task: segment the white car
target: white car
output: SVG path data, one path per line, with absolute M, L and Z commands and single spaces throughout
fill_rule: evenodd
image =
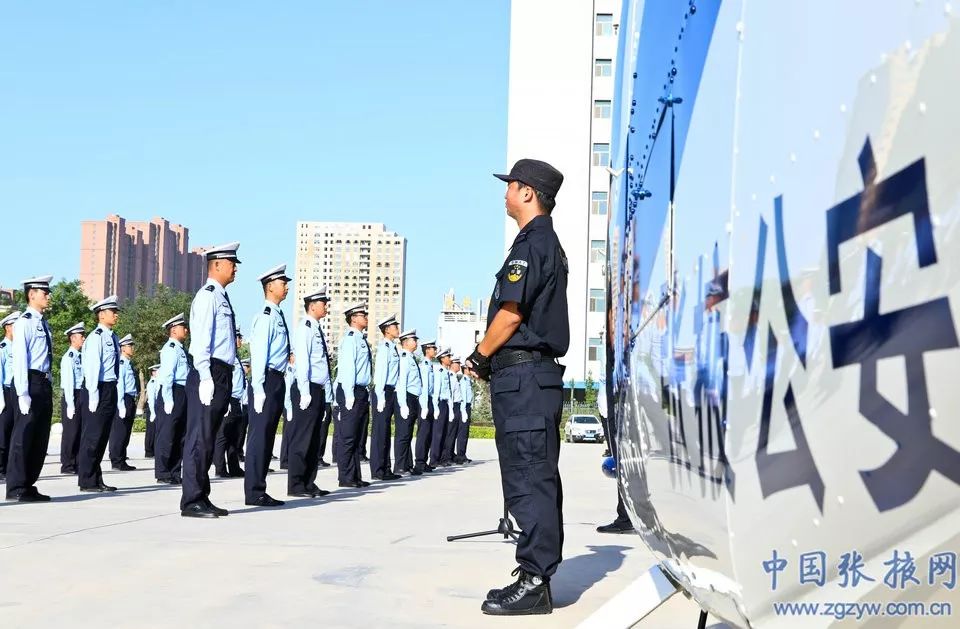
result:
M 592 442 L 600 443 L 604 441 L 604 433 L 603 426 L 599 419 L 593 415 L 573 415 L 567 422 L 565 428 L 565 440 L 569 442 L 594 441 Z

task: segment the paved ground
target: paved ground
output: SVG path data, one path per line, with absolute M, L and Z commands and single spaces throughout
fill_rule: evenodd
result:
M 424 477 L 374 485 L 365 491 L 340 489 L 321 500 L 292 499 L 282 509 L 258 510 L 243 506 L 242 480 L 214 480 L 212 500 L 232 514 L 217 520 L 184 519 L 178 515 L 179 490 L 153 483 L 152 460 L 142 459 L 142 435 L 133 435 L 131 463 L 145 469 L 126 473 L 108 473 L 107 482 L 121 489 L 114 495 L 79 494 L 74 478 L 58 475 L 58 440 L 53 437 L 39 490 L 54 497 L 53 503 L 34 505 L 0 502 L 0 627 L 238 627 L 284 627 L 318 625 L 333 627 L 573 627 L 653 563 L 650 555 L 635 536 L 600 536 L 593 528 L 612 519 L 615 487 L 599 473 L 601 445 L 563 444 L 561 464 L 565 493 L 565 560 L 552 583 L 557 609 L 552 616 L 517 619 L 489 618 L 478 611 L 488 588 L 509 583 L 514 549 L 497 536 L 447 544 L 445 535 L 495 527 L 501 509 L 498 466 L 492 440 L 473 440 L 470 447 L 475 464 Z M 695 628 L 698 608 L 678 595 L 641 626 Z M 285 498 L 286 474 L 271 474 L 267 488 L 275 497 Z M 335 467 L 321 471 L 317 484 L 329 490 L 336 486 Z

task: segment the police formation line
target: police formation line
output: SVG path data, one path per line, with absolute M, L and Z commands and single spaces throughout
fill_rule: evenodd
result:
M 318 468 L 330 466 L 323 459 L 330 423 L 334 426 L 333 455 L 341 487 L 364 488 L 360 462 L 368 459 L 372 478 L 387 481 L 434 471 L 436 467 L 470 462 L 466 455 L 474 388 L 449 350 L 439 351 L 435 342 L 420 343 L 415 329 L 401 333 L 395 315 L 377 323 L 383 337 L 374 366 L 366 338 L 367 308 L 363 303 L 343 312 L 349 326 L 339 343 L 339 372 L 333 377 L 327 343 L 319 321 L 327 316 L 328 298 L 325 288 L 303 299 L 304 318 L 291 335 L 279 305 L 286 296 L 289 279 L 282 264 L 259 277 L 266 301 L 252 323 L 249 360 L 238 360 L 242 338 L 226 289 L 236 274 L 238 242 L 207 251 L 210 276 L 192 303 L 189 324 L 183 312 L 163 323 L 168 335 L 147 384 L 145 454 L 153 459 L 157 483 L 182 486 L 181 513 L 187 517 L 222 517 L 229 513 L 210 502 L 209 467 L 214 466 L 217 477 L 243 477 L 246 505 L 270 507 L 284 504 L 268 495 L 266 482 L 280 416 L 285 413 L 281 467 L 288 469 L 288 496 L 321 497 L 330 493 L 315 484 Z M 101 464 L 108 446 L 113 470 L 135 470 L 126 460 L 139 390 L 133 366 L 134 340 L 129 334 L 119 340 L 113 331 L 121 311 L 115 295 L 91 306 L 99 325 L 87 336 L 82 323 L 65 330 L 70 346 L 61 359 L 61 473 L 77 475 L 80 492 L 116 492 L 104 481 Z M 0 344 L 0 371 L 4 387 L 0 411 L 0 472 L 6 476 L 6 499 L 23 502 L 49 502 L 36 488 L 48 445 L 53 398 L 51 367 L 53 342 L 43 314 L 48 304 L 50 275 L 23 282 L 30 306 L 3 319 L 5 338 Z M 369 459 L 365 450 L 372 407 L 372 429 Z M 391 466 L 391 426 L 395 428 Z
M 188 351 L 183 344 L 189 333 L 182 313 L 164 323 L 170 334 L 147 390 L 157 427 L 147 436 L 147 449 L 154 451 L 157 482 L 182 485 L 181 514 L 192 517 L 221 517 L 228 514 L 210 501 L 209 467 L 215 462 L 219 475 L 244 477 L 245 504 L 266 507 L 283 504 L 267 494 L 267 479 L 277 426 L 285 405 L 288 409 L 287 446 L 289 496 L 323 496 L 315 481 L 323 445 L 324 423 L 334 416 L 334 449 L 340 487 L 365 487 L 360 465 L 366 440 L 364 431 L 373 408 L 370 465 L 374 478 L 394 479 L 401 473 L 421 474 L 452 461 L 464 462 L 472 392 L 469 378 L 459 376 L 457 360 L 431 343 L 423 343 L 420 364 L 413 358 L 419 341 L 414 330 L 402 333 L 393 317 L 378 323 L 385 337 L 372 370 L 371 350 L 363 334 L 368 326 L 366 305 L 356 305 L 343 313 L 350 326 L 339 341 L 337 374 L 332 380 L 327 346 L 319 322 L 327 313 L 328 298 L 324 290 L 304 298 L 305 316 L 292 339 L 279 304 L 286 298 L 288 278 L 282 265 L 260 276 L 266 303 L 251 325 L 249 375 L 237 359 L 239 333 L 226 287 L 236 279 L 238 242 L 207 251 L 208 280 L 191 303 Z M 497 275 L 483 338 L 463 365 L 466 376 L 489 380 L 504 499 L 519 528 L 513 584 L 490 590 L 480 610 L 495 615 L 543 614 L 552 612 L 550 580 L 560 563 L 563 539 L 562 490 L 558 467 L 563 367 L 557 361 L 569 348 L 567 293 L 568 263 L 550 218 L 564 175 L 545 162 L 522 158 L 508 174 L 494 175 L 506 183 L 505 208 L 520 229 Z M 112 331 L 119 309 L 115 297 L 94 304 L 99 326 L 84 340 L 81 326 L 68 330 L 71 346 L 63 358 L 64 470 L 76 470 L 82 492 L 114 491 L 103 482 L 100 465 L 109 440 L 114 468 L 130 469 L 124 456 L 133 414 L 136 381 L 129 366 L 132 338 L 117 339 Z M 49 302 L 49 276 L 23 283 L 30 307 L 18 318 L 12 315 L 3 321 L 7 337 L 0 352 L 5 404 L 0 461 L 6 460 L 7 498 L 24 502 L 48 501 L 35 487 L 47 450 L 53 397 L 50 365 L 53 339 L 42 315 Z M 392 471 L 389 450 L 391 416 L 397 427 Z M 245 471 L 238 465 L 246 432 Z M 417 442 L 412 443 L 413 421 L 417 422 Z

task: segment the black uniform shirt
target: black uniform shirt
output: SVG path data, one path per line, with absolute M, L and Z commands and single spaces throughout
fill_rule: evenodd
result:
M 538 214 L 519 232 L 502 267 L 496 276 L 496 282 L 488 311 L 488 327 L 504 303 L 517 302 L 523 320 L 517 330 L 502 348 L 544 352 L 546 356 L 561 357 L 566 354 L 569 344 L 569 322 L 566 292 L 568 271 L 567 259 L 553 228 L 552 217 Z

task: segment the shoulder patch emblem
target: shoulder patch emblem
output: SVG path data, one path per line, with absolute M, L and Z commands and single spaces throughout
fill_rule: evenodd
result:
M 171 341 L 169 344 L 169 347 L 174 348 L 176 347 L 175 343 Z
M 309 319 L 305 319 L 305 326 L 309 328 L 313 327 L 312 326 L 311 322 Z
M 98 328 L 95 330 L 95 334 L 100 335 L 102 335 L 102 328 Z
M 265 315 L 269 315 L 271 311 L 269 306 L 268 306 L 266 307 L 265 307 L 263 312 Z
M 205 290 L 209 292 L 214 292 L 215 289 L 214 285 L 210 284 L 212 285 L 207 285 L 204 290 Z
M 507 280 L 512 283 L 518 282 L 523 277 L 526 272 L 528 265 L 527 261 L 516 259 L 514 260 L 510 260 L 507 265 Z
M 30 319 L 32 318 L 32 314 L 30 312 L 26 312 L 21 316 L 26 319 Z
M 348 332 L 348 336 L 353 336 L 354 334 L 354 333 L 352 330 Z
M 69 351 L 68 354 L 68 356 L 72 358 L 74 355 L 73 351 Z

